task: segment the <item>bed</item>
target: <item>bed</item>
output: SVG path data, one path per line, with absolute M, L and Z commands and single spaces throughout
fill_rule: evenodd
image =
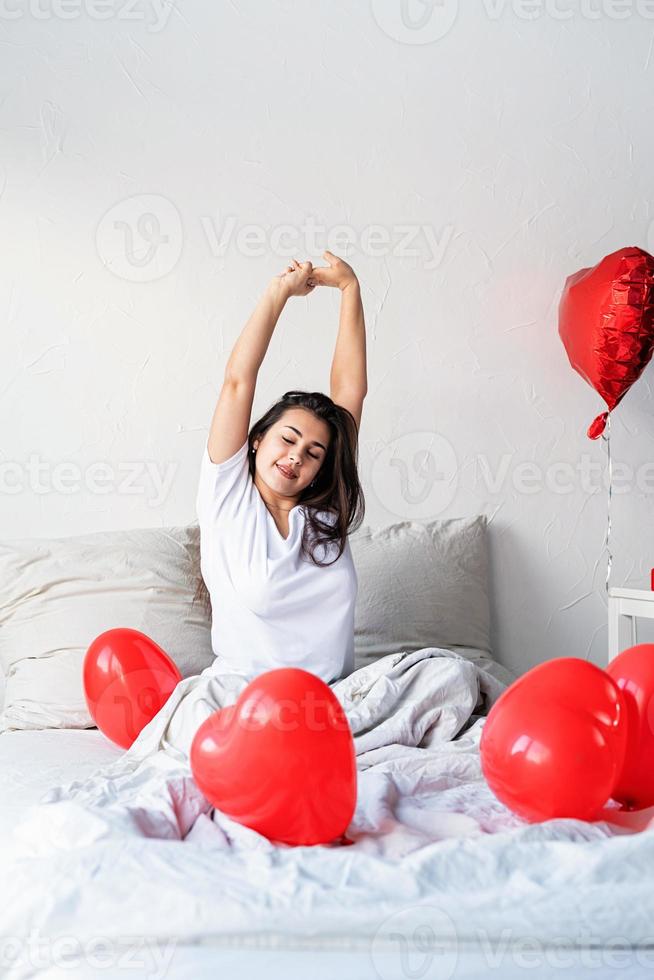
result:
M 132 975 L 201 978 L 215 975 L 264 977 L 554 976 L 567 969 L 574 977 L 649 976 L 654 966 L 654 896 L 645 869 L 654 867 L 654 833 L 632 833 L 608 820 L 587 823 L 568 819 L 529 824 L 511 813 L 492 794 L 480 772 L 479 741 L 488 709 L 514 676 L 490 655 L 488 647 L 454 643 L 371 653 L 376 629 L 391 646 L 398 643 L 392 623 L 380 627 L 379 589 L 375 589 L 374 628 L 360 620 L 360 659 L 356 672 L 333 687 L 346 708 L 356 745 L 358 784 L 357 811 L 347 834 L 351 845 L 279 847 L 201 803 L 186 765 L 165 756 L 165 772 L 155 770 L 158 754 L 148 750 L 147 728 L 127 754 L 90 726 L 38 727 L 35 702 L 28 705 L 10 687 L 18 671 L 7 670 L 12 708 L 9 726 L 0 734 L 0 861 L 3 869 L 3 973 L 9 979 Z M 212 671 L 207 666 L 197 675 L 189 667 L 184 683 L 189 689 Z M 48 703 L 48 718 L 59 717 L 64 701 Z M 69 717 L 78 718 L 70 693 L 66 693 Z

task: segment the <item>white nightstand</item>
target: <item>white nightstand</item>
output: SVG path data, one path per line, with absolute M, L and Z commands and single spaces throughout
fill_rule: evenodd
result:
M 646 590 L 615 588 L 610 588 L 608 595 L 608 661 L 612 660 L 619 652 L 637 643 L 636 618 L 640 617 L 654 619 L 654 591 Z

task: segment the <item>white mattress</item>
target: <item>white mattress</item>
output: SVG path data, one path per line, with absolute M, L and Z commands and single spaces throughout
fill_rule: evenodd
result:
M 86 963 L 77 964 L 71 959 L 62 967 L 45 967 L 26 973 L 3 974 L 3 979 L 42 980 L 123 980 L 127 977 L 152 980 L 304 980 L 406 980 L 413 977 L 422 980 L 560 980 L 651 980 L 653 967 L 643 962 L 639 952 L 616 949 L 611 953 L 548 950 L 541 953 L 529 947 L 520 955 L 477 949 L 459 949 L 454 956 L 421 952 L 399 956 L 369 948 L 355 949 L 309 949 L 249 948 L 229 949 L 208 945 L 178 945 L 169 957 L 165 949 L 149 954 L 127 949 L 115 955 L 118 962 L 122 955 L 124 965 L 93 967 Z
M 195 942 L 187 934 L 179 941 L 171 937 L 170 944 L 149 938 L 137 949 L 130 939 L 121 955 L 119 942 L 112 942 L 112 965 L 93 966 L 72 956 L 63 964 L 5 970 L 7 980 L 71 977 L 123 978 L 132 968 L 132 975 L 200 980 L 218 975 L 289 980 L 310 975 L 315 980 L 339 976 L 340 980 L 416 976 L 469 980 L 473 977 L 559 976 L 565 969 L 577 979 L 607 977 L 645 978 L 654 972 L 654 952 L 642 947 L 626 951 L 561 949 L 549 939 L 540 945 L 536 928 L 531 946 L 476 944 L 467 939 L 451 948 L 438 946 L 427 953 L 419 950 L 426 936 L 416 933 L 413 953 L 405 943 L 388 949 L 368 931 L 304 936 L 259 933 L 252 918 L 252 934 L 199 933 Z M 585 921 L 585 894 L 597 920 L 599 889 L 608 894 L 601 872 L 600 847 L 607 867 L 618 867 L 617 854 L 611 858 L 608 849 L 624 847 L 626 869 L 633 874 L 636 849 L 630 847 L 630 835 L 604 840 L 580 832 L 577 844 L 567 828 L 568 821 L 549 821 L 548 826 L 527 828 L 515 845 L 521 856 L 508 876 L 506 862 L 510 847 L 499 850 L 499 845 L 509 844 L 509 834 L 487 835 L 490 847 L 478 871 L 479 903 L 507 904 L 513 887 L 537 903 L 543 900 L 543 882 L 533 873 L 538 866 L 535 855 L 560 840 L 561 868 L 552 867 L 554 877 L 562 880 L 573 873 L 580 889 L 571 903 L 579 912 L 578 933 L 602 930 L 598 921 Z M 122 750 L 108 741 L 97 729 L 10 732 L 0 735 L 0 827 L 4 841 L 22 813 L 52 787 L 82 779 L 121 756 Z M 469 870 L 472 849 L 482 857 L 481 840 L 465 839 L 442 841 L 455 869 L 457 853 Z M 478 650 L 456 649 L 507 684 L 513 676 Z M 152 862 L 140 869 L 156 876 L 167 847 L 175 847 L 174 842 L 149 842 Z M 57 864 L 57 902 L 65 902 L 65 865 Z M 47 879 L 42 881 L 43 901 L 52 922 L 53 899 Z M 416 855 L 406 855 L 419 880 L 426 870 Z M 611 923 L 610 942 L 616 943 L 614 909 L 606 908 L 607 924 Z M 474 891 L 468 878 L 460 883 L 461 897 L 469 901 Z M 102 855 L 123 859 L 119 851 L 98 849 L 98 870 L 102 870 Z M 372 853 L 351 874 L 355 878 L 368 861 L 372 873 L 377 864 Z M 125 866 L 138 873 L 140 856 L 136 851 Z M 643 833 L 643 860 L 654 853 Z M 475 739 L 461 739 L 461 751 L 467 753 Z M 448 900 L 456 902 L 456 889 L 447 881 Z M 366 904 L 365 876 L 361 881 L 361 902 Z M 334 883 L 334 903 L 339 901 L 338 881 Z M 652 932 L 643 921 L 643 941 Z M 134 959 L 143 964 L 142 972 L 134 971 Z M 626 883 L 617 881 L 624 901 Z M 416 905 L 409 894 L 403 904 Z M 207 861 L 213 860 L 211 849 L 206 849 Z M 284 876 L 280 852 L 280 882 Z M 86 864 L 84 874 L 96 874 Z M 493 895 L 494 881 L 502 884 Z M 148 917 L 142 910 L 141 928 Z M 79 909 L 87 919 L 92 911 Z M 425 969 L 427 955 L 432 968 Z
M 0 735 L 0 831 L 4 837 L 8 828 L 14 825 L 20 815 L 33 803 L 37 803 L 46 791 L 52 787 L 85 777 L 98 768 L 118 757 L 124 751 L 109 741 L 98 729 L 52 730 L 6 732 Z

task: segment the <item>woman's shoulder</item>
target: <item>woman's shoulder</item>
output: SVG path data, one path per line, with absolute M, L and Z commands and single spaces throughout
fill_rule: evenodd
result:
M 233 455 L 223 462 L 215 463 L 210 456 L 206 442 L 203 450 L 196 497 L 196 511 L 200 524 L 215 522 L 221 512 L 228 510 L 232 513 L 249 502 L 249 497 L 254 486 L 249 468 L 247 440 Z
M 332 509 L 326 509 L 312 508 L 317 515 L 326 523 L 334 527 L 338 520 L 338 513 Z M 350 545 L 349 536 L 346 536 L 344 548 L 336 564 L 340 565 L 353 563 L 352 553 Z M 335 554 L 339 547 L 339 539 L 326 543 L 322 543 L 318 546 L 324 549 L 321 556 L 321 560 L 327 552 Z M 307 506 L 304 510 L 310 510 Z M 314 540 L 313 535 L 309 539 Z M 320 535 L 315 535 L 319 539 Z

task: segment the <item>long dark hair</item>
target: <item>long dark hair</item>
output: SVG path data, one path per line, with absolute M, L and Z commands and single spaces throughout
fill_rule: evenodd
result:
M 248 437 L 248 458 L 250 474 L 253 480 L 256 474 L 255 455 L 252 451 L 254 441 L 261 438 L 265 433 L 288 409 L 303 408 L 312 412 L 329 426 L 331 437 L 324 460 L 314 480 L 314 485 L 305 487 L 298 499 L 298 504 L 306 506 L 306 518 L 301 545 L 301 553 L 322 568 L 332 564 L 341 556 L 346 545 L 348 535 L 360 527 L 365 516 L 365 499 L 358 475 L 358 433 L 355 419 L 349 410 L 337 404 L 323 392 L 287 391 L 251 428 Z M 202 597 L 208 613 L 211 608 L 209 592 L 200 572 L 198 587 L 193 602 Z M 324 546 L 326 555 L 332 542 L 337 544 L 338 551 L 333 561 L 319 561 L 315 554 L 319 546 Z M 323 521 L 317 514 L 325 510 L 337 518 L 332 522 Z

